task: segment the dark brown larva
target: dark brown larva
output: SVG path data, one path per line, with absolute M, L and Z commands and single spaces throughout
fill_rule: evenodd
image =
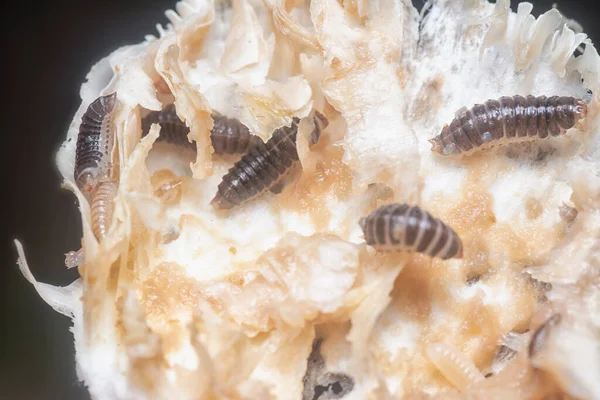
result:
M 461 258 L 463 254 L 462 242 L 454 230 L 438 219 L 434 218 L 428 213 L 415 206 L 410 206 L 406 204 L 390 204 L 381 207 L 359 221 L 361 227 L 364 233 L 367 244 L 379 251 L 398 251 L 417 252 L 444 259 Z
M 490 147 L 560 135 L 572 127 L 587 114 L 587 107 L 584 101 L 573 97 L 545 96 L 536 97 L 531 95 L 524 97 L 517 95 L 512 97 L 502 97 L 497 100 L 489 100 L 482 104 L 477 104 L 470 109 L 463 112 L 448 125 L 444 126 L 441 133 L 429 141 L 432 145 L 432 151 L 444 155 L 470 154 Z
M 100 97 L 90 104 L 88 108 L 82 117 L 77 140 L 75 161 L 74 176 L 77 185 L 84 194 L 89 195 L 94 189 L 98 183 L 98 180 L 107 174 L 114 138 L 113 113 L 117 98 L 115 93 Z
M 98 241 L 101 241 L 106 235 L 111 223 L 114 210 L 114 199 L 116 195 L 118 187 L 117 183 L 112 181 L 101 181 L 98 185 L 93 195 L 91 205 L 91 218 L 92 230 Z
M 246 126 L 236 119 L 226 117 L 218 113 L 214 112 L 211 116 L 214 122 L 214 125 L 211 131 L 211 142 L 216 154 L 242 154 L 246 152 L 263 140 L 258 136 L 251 134 Z M 143 137 L 148 133 L 152 124 L 156 123 L 160 124 L 161 128 L 160 134 L 157 140 L 167 142 L 176 145 L 186 147 L 196 152 L 196 145 L 188 140 L 189 129 L 183 121 L 178 117 L 174 104 L 169 104 L 163 110 L 150 112 L 142 121 L 142 125 Z
M 251 134 L 246 126 L 236 119 L 229 118 L 213 112 L 212 116 L 214 123 L 211 133 L 211 139 L 212 145 L 216 154 L 243 154 L 264 141 L 259 136 Z
M 160 111 L 153 111 L 146 115 L 142 120 L 142 136 L 146 136 L 149 132 L 152 124 L 159 124 L 161 127 L 160 134 L 156 141 L 163 141 L 174 145 L 186 147 L 196 152 L 196 145 L 188 140 L 189 129 L 183 121 L 177 115 L 175 106 L 174 104 L 170 104 Z
M 291 126 L 284 126 L 277 129 L 266 143 L 260 143 L 241 158 L 227 173 L 219 184 L 217 193 L 211 203 L 216 209 L 230 209 L 254 198 L 266 191 L 275 187 L 291 168 L 295 166 L 299 159 L 296 146 L 296 137 L 300 120 L 294 116 Z M 321 114 L 315 111 L 312 117 L 315 125 L 311 135 L 311 143 L 315 144 L 318 140 L 321 132 L 328 124 L 327 119 Z
M 562 319 L 560 314 L 554 314 L 547 320 L 536 330 L 531 339 L 529 346 L 528 353 L 530 358 L 535 357 L 543 347 L 553 328 L 560 323 L 561 319 Z

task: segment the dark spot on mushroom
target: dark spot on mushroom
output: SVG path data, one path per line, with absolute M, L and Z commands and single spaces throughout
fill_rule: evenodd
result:
M 470 286 L 480 281 L 481 277 L 481 275 L 477 273 L 472 272 L 468 274 L 466 278 L 466 284 Z
M 322 338 L 318 338 L 314 340 L 312 350 L 307 362 L 307 370 L 303 380 L 304 386 L 302 400 L 326 400 L 343 398 L 347 394 L 351 392 L 354 386 L 354 380 L 349 376 L 345 374 L 337 372 L 327 372 L 324 360 L 320 352 L 320 347 L 322 342 Z
M 561 319 L 561 314 L 554 314 L 543 324 L 536 330 L 533 336 L 529 345 L 529 349 L 528 353 L 530 358 L 535 357 L 543 347 L 545 343 L 550 335 L 553 328 L 560 323 Z

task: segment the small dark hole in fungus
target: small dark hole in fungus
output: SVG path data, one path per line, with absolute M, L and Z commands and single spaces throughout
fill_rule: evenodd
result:
M 340 383 L 339 382 L 335 382 L 332 386 L 332 389 L 335 394 L 339 394 L 343 389 Z
M 312 351 L 307 361 L 307 369 L 306 374 L 303 379 L 304 384 L 303 395 L 303 400 L 314 400 L 337 399 L 342 398 L 353 390 L 354 384 L 354 380 L 346 374 L 334 372 L 327 372 L 324 359 L 320 353 L 321 338 L 317 338 L 313 343 Z
M 466 284 L 470 286 L 476 283 L 481 279 L 481 275 L 476 273 L 469 273 L 466 278 Z
M 586 44 L 585 43 L 581 43 L 573 52 L 573 56 L 576 57 L 578 57 L 584 54 L 586 48 Z
M 327 391 L 328 391 L 328 387 L 320 385 L 316 385 L 314 389 L 314 395 L 313 400 L 317 400 L 321 395 Z

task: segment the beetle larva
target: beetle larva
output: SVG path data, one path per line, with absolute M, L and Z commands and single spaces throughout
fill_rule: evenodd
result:
M 110 153 L 112 149 L 114 138 L 113 113 L 117 98 L 115 93 L 100 97 L 90 104 L 88 108 L 82 117 L 77 140 L 75 161 L 74 176 L 77 185 L 84 194 L 89 195 L 94 189 L 98 183 L 98 179 L 106 175 L 110 160 Z
M 226 174 L 219 185 L 217 193 L 211 203 L 216 209 L 230 209 L 250 200 L 277 186 L 281 179 L 285 179 L 288 171 L 296 165 L 299 161 L 296 145 L 296 138 L 298 130 L 299 118 L 294 117 L 290 126 L 284 126 L 275 130 L 271 138 L 265 143 L 260 143 L 241 158 Z M 322 114 L 315 112 L 312 116 L 314 124 L 314 128 L 311 134 L 311 144 L 315 144 L 319 137 L 321 132 L 327 125 L 327 120 Z
M 587 114 L 587 105 L 583 100 L 572 97 L 546 96 L 535 97 L 530 95 L 526 97 L 517 95 L 512 97 L 502 97 L 497 100 L 490 99 L 483 104 L 476 104 L 471 109 L 463 111 L 448 125 L 444 126 L 441 133 L 429 141 L 432 145 L 432 151 L 444 155 L 470 154 L 490 147 L 560 135 L 572 127 Z
M 114 209 L 114 198 L 117 192 L 118 186 L 116 182 L 108 180 L 99 183 L 92 197 L 91 208 L 91 218 L 92 230 L 98 241 L 101 241 L 106 235 L 110 226 Z
M 216 154 L 242 154 L 246 152 L 263 140 L 258 136 L 251 134 L 248 128 L 237 119 L 229 118 L 215 112 L 210 115 L 215 123 L 211 131 L 211 139 L 212 145 Z M 196 152 L 196 145 L 188 140 L 189 129 L 183 121 L 178 117 L 174 104 L 169 104 L 163 110 L 150 112 L 142 121 L 142 126 L 143 136 L 148 133 L 152 124 L 157 123 L 161 125 L 161 131 L 157 140 L 188 148 Z
M 177 177 L 170 169 L 162 169 L 157 171 L 152 175 L 150 180 L 154 191 L 154 195 L 160 199 L 165 205 L 172 205 L 177 203 L 180 201 L 182 194 L 182 187 L 183 182 L 181 178 Z
M 410 206 L 406 204 L 391 204 L 380 207 L 365 218 L 361 218 L 359 223 L 364 233 L 367 244 L 372 246 L 379 251 L 403 251 L 424 253 L 432 257 L 439 257 L 445 260 L 451 258 L 461 258 L 463 254 L 462 242 L 457 234 L 452 229 L 439 219 L 433 217 L 427 212 L 423 211 L 417 206 Z
M 153 111 L 146 115 L 142 120 L 142 137 L 149 133 L 151 125 L 156 123 L 160 125 L 161 129 L 157 141 L 163 141 L 174 145 L 186 147 L 195 151 L 196 147 L 194 143 L 189 141 L 187 136 L 189 132 L 189 128 L 186 126 L 185 122 L 180 119 L 176 112 L 175 104 L 170 104 L 160 111 Z
M 82 265 L 82 264 L 84 260 L 84 255 L 83 250 L 82 248 L 77 251 L 71 251 L 65 254 L 65 266 L 70 269 Z
M 537 329 L 533 335 L 529 344 L 528 352 L 530 359 L 536 356 L 544 345 L 551 332 L 554 327 L 560 323 L 561 319 L 561 314 L 554 314 L 547 320 Z
M 251 134 L 248 128 L 238 120 L 221 115 L 213 112 L 212 116 L 214 123 L 211 133 L 211 139 L 212 145 L 216 154 L 243 154 L 264 141 L 259 136 Z
M 483 380 L 484 376 L 478 369 L 472 361 L 457 350 L 450 346 L 442 343 L 432 343 L 426 346 L 426 353 L 429 359 L 438 369 L 450 383 L 452 383 L 458 390 L 463 391 L 472 385 Z

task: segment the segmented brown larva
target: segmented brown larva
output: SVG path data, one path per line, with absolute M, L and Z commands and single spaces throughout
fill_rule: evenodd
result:
M 98 183 L 98 180 L 106 175 L 110 161 L 110 155 L 114 140 L 113 113 L 117 98 L 115 93 L 109 95 L 100 97 L 90 104 L 88 108 L 82 117 L 82 121 L 80 125 L 76 147 L 74 177 L 77 185 L 82 192 L 87 195 L 91 193 Z
M 529 344 L 528 352 L 530 359 L 536 356 L 544 345 L 551 332 L 552 328 L 559 324 L 561 320 L 561 314 L 554 314 L 547 320 L 537 329 L 533 335 Z
M 446 156 L 450 155 L 469 154 L 497 145 L 503 145 L 528 140 L 541 139 L 551 136 L 557 136 L 565 132 L 587 115 L 587 106 L 583 100 L 572 97 L 546 96 L 535 97 L 530 95 L 526 97 L 517 95 L 512 97 L 502 97 L 497 100 L 490 99 L 483 104 L 477 104 L 470 109 L 461 113 L 448 125 L 444 126 L 441 133 L 429 141 L 432 145 L 432 151 Z
M 212 145 L 216 154 L 243 154 L 256 146 L 264 141 L 259 136 L 251 134 L 248 128 L 237 119 L 228 118 L 217 113 L 213 113 L 212 116 L 214 123 L 211 133 L 211 139 Z
M 251 134 L 248 128 L 238 120 L 226 117 L 218 113 L 214 112 L 211 116 L 214 122 L 214 125 L 211 131 L 211 142 L 216 154 L 242 154 L 247 152 L 251 148 L 256 146 L 259 142 L 263 142 L 259 136 Z M 188 140 L 189 129 L 183 121 L 178 117 L 174 104 L 169 104 L 163 110 L 150 112 L 142 121 L 142 125 L 143 137 L 148 133 L 152 124 L 157 123 L 161 125 L 161 131 L 157 140 L 188 148 L 196 152 L 196 145 Z
M 196 151 L 196 145 L 188 140 L 189 129 L 184 122 L 177 116 L 175 105 L 173 104 L 168 104 L 163 110 L 157 111 L 153 111 L 146 115 L 142 120 L 142 136 L 146 136 L 149 132 L 152 124 L 159 124 L 161 128 L 157 141 L 163 141 L 171 144 L 188 148 L 192 150 Z
M 91 218 L 92 230 L 98 241 L 101 241 L 106 235 L 111 224 L 114 208 L 114 198 L 116 195 L 118 187 L 117 183 L 113 181 L 107 180 L 99 183 L 92 197 L 91 208 Z
M 438 219 L 433 217 L 427 212 L 422 210 L 417 206 L 410 206 L 406 204 L 391 204 L 380 207 L 365 218 L 361 218 L 359 223 L 364 233 L 367 244 L 379 251 L 402 251 L 423 253 L 433 257 L 439 257 L 443 259 L 456 258 L 461 258 L 463 254 L 462 242 L 454 230 Z
M 299 160 L 296 145 L 296 137 L 300 120 L 294 116 L 291 126 L 284 126 L 277 129 L 266 143 L 260 143 L 241 158 L 228 172 L 223 178 L 218 187 L 217 193 L 211 203 L 216 209 L 230 209 L 244 203 L 277 186 L 280 181 L 290 169 L 294 167 Z M 315 111 L 313 115 L 314 128 L 311 134 L 311 144 L 315 144 L 318 140 L 321 132 L 328 124 L 327 119 L 321 114 Z

